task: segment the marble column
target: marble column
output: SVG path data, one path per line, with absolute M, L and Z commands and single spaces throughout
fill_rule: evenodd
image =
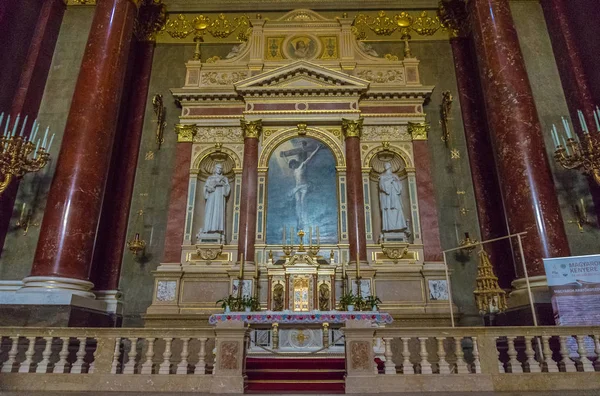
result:
M 244 254 L 245 261 L 254 262 L 255 252 L 256 227 L 257 219 L 257 194 L 258 172 L 258 157 L 259 137 L 262 130 L 262 121 L 259 120 L 247 122 L 242 119 L 241 126 L 243 131 L 244 141 L 243 167 L 242 174 L 242 183 L 240 199 L 240 208 L 238 250 L 238 255 L 237 260 L 241 260 L 241 254 Z
M 121 102 L 121 114 L 114 143 L 108 180 L 103 203 L 102 214 L 94 251 L 91 280 L 94 284 L 96 296 L 112 304 L 111 307 L 116 309 L 121 264 L 127 238 L 127 230 L 140 145 L 142 137 L 146 107 L 149 102 L 148 94 L 155 44 L 156 32 L 164 25 L 165 5 L 158 3 L 152 3 L 141 7 L 138 17 L 137 39 L 132 44 L 129 57 L 128 76 Z
M 99 223 L 104 190 L 106 183 L 128 55 L 137 9 L 137 0 L 98 0 L 97 5 L 66 125 L 55 173 L 50 189 L 31 274 L 24 282 L 23 292 L 40 290 L 95 297 L 90 291 L 93 285 L 89 280 L 94 244 Z
M 480 230 L 482 240 L 488 240 L 508 235 L 503 205 L 489 133 L 481 88 L 477 74 L 477 63 L 471 37 L 457 37 L 450 40 L 452 48 L 457 81 L 458 95 L 461 109 L 467 149 L 472 178 Z M 487 245 L 486 249 L 495 268 L 501 287 L 508 288 L 515 277 L 513 261 L 510 251 L 510 244 L 508 240 L 497 242 Z
M 600 141 L 600 133 L 596 133 L 597 129 L 594 117 L 595 106 L 600 104 L 595 102 L 589 85 L 587 76 L 573 30 L 572 24 L 567 15 L 568 11 L 564 0 L 542 0 L 541 4 L 548 27 L 549 34 L 554 51 L 557 64 L 570 115 L 576 132 L 582 137 L 583 130 L 579 121 L 578 110 L 582 111 L 592 137 L 596 142 Z M 596 208 L 600 208 L 600 188 L 592 178 L 588 178 L 590 190 Z M 596 214 L 600 222 L 600 211 L 596 209 Z
M 47 0 L 41 5 L 35 26 L 32 28 L 33 34 L 24 64 L 19 66 L 20 76 L 17 85 L 14 92 L 14 96 L 10 110 L 11 120 L 15 119 L 17 114 L 28 115 L 30 120 L 36 119 L 43 94 L 61 24 L 66 6 L 64 0 Z M 19 185 L 18 181 L 13 181 L 0 197 L 0 247 L 2 247 L 8 230 Z M 0 83 L 3 87 L 3 91 L 8 89 L 6 85 Z M 23 41 L 12 38 L 23 45 Z M 5 111 L 0 105 L 0 111 Z M 2 20 L 1 24 L 8 21 Z M 10 59 L 13 65 L 14 59 Z M 19 23 L 23 22 L 19 18 Z
M 518 39 L 511 13 L 508 0 L 474 0 L 468 3 L 471 17 L 474 41 L 491 138 L 495 153 L 497 167 L 509 232 L 528 232 L 523 240 L 525 259 L 530 276 L 544 275 L 542 258 L 570 255 L 559 206 L 545 150 L 541 128 Z M 518 264 L 519 276 L 523 275 Z
M 366 236 L 364 210 L 364 193 L 362 179 L 362 166 L 360 144 L 360 140 L 362 132 L 362 119 L 358 120 L 344 120 L 342 124 L 342 130 L 345 137 L 346 163 L 348 223 L 348 232 L 350 256 L 350 261 L 355 263 L 357 259 L 361 261 L 367 261 Z

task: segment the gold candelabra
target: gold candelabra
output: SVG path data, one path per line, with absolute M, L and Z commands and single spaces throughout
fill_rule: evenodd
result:
M 130 251 L 136 256 L 143 252 L 146 246 L 146 241 L 140 237 L 140 232 L 136 232 L 134 238 L 127 242 L 127 246 Z M 144 205 L 145 203 L 144 201 L 148 194 L 146 193 L 140 193 L 141 201 L 141 209 L 137 211 L 137 215 L 133 229 L 143 231 L 144 223 L 144 219 L 143 217 L 145 213 Z
M 590 133 L 582 112 L 578 110 L 579 119 L 583 133 L 581 139 L 571 131 L 568 121 L 562 116 L 563 127 L 566 133 L 566 138 L 561 132 L 560 134 L 554 124 L 551 133 L 556 148 L 554 155 L 555 160 L 565 169 L 579 169 L 583 173 L 592 177 L 597 184 L 600 185 L 600 110 L 597 106 L 594 115 L 597 131 L 596 137 Z
M 297 235 L 299 238 L 299 243 L 298 252 L 305 252 L 305 250 L 303 240 L 305 233 L 303 230 L 299 230 L 297 234 Z
M 483 247 L 479 253 L 480 259 L 478 266 L 478 274 L 476 280 L 477 287 L 473 293 L 474 294 L 477 306 L 481 315 L 501 313 L 507 309 L 506 295 L 505 291 L 500 288 L 489 257 Z
M 31 126 L 31 130 L 28 136 L 25 135 L 25 130 L 27 126 L 27 116 L 25 117 L 18 134 L 17 131 L 19 124 L 20 115 L 17 116 L 11 130 L 9 129 L 10 119 L 10 115 L 8 115 L 3 133 L 0 139 L 0 194 L 2 194 L 14 179 L 19 178 L 30 172 L 36 172 L 43 168 L 48 162 L 50 158 L 49 151 L 54 137 L 53 133 L 48 143 L 48 136 L 49 128 L 46 129 L 43 140 L 40 138 L 36 139 L 40 124 L 35 120 Z M 4 112 L 0 116 L 0 131 L 4 117 Z
M 478 241 L 474 238 L 470 238 L 470 236 L 468 232 L 464 232 L 465 238 L 459 242 L 459 246 L 463 247 L 463 249 L 461 249 L 466 255 L 470 255 L 476 247 L 476 245 Z

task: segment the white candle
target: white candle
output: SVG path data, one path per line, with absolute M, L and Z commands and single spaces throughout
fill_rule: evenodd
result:
M 317 243 L 318 246 L 320 246 L 320 235 L 319 228 L 317 225 L 316 229 Z
M 286 243 L 286 226 L 284 223 L 283 230 L 283 238 L 282 243 L 285 247 Z
M 35 124 L 35 129 L 32 134 L 30 138 L 31 143 L 32 142 L 36 139 L 35 138 L 37 135 L 40 125 L 39 122 L 36 126 Z
M 49 127 L 47 127 L 45 131 L 45 134 L 41 145 L 43 149 L 44 147 L 45 149 L 47 139 L 48 131 L 49 131 Z
M 584 200 L 582 197 L 580 200 L 582 213 L 581 213 L 583 218 L 587 217 L 585 215 L 586 210 L 585 212 L 585 207 Z
M 598 112 L 594 111 L 594 117 L 596 125 L 597 131 L 600 132 L 600 120 L 599 116 L 600 112 Z
M 558 147 L 560 143 L 559 143 L 557 134 L 556 133 L 555 127 L 553 124 L 553 128 L 551 130 L 551 134 L 555 147 Z
M 55 136 L 55 134 L 52 134 L 47 150 L 49 152 L 54 138 Z
M 3 111 L 0 115 L 0 127 L 4 118 L 4 113 Z
M 584 132 L 585 133 L 589 133 L 589 130 L 586 123 L 585 118 L 582 111 L 580 110 L 578 110 L 578 114 L 580 121 L 581 126 Z
M 312 247 L 312 226 L 310 226 L 309 229 L 309 246 Z
M 572 137 L 569 125 L 567 121 L 563 116 L 562 118 L 563 126 L 564 126 L 567 136 L 568 139 L 572 138 Z
M 11 137 L 13 137 L 15 136 L 17 127 L 19 122 L 20 116 L 20 114 L 18 114 L 16 118 L 15 123 L 14 123 L 12 132 Z
M 10 113 L 7 118 L 7 121 L 5 126 L 4 135 L 6 137 L 8 137 L 8 126 L 10 122 Z
M 570 155 L 568 146 L 567 145 L 566 141 L 564 137 L 565 136 L 561 136 L 566 152 L 567 155 Z
M 293 245 L 294 238 L 293 240 L 294 234 L 293 227 L 290 227 L 290 245 Z
M 19 135 L 20 136 L 22 137 L 23 136 L 26 125 L 27 124 L 28 116 L 25 116 L 21 129 Z

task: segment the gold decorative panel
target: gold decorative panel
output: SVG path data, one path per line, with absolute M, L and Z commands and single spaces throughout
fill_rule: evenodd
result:
M 284 37 L 268 37 L 265 41 L 265 59 L 270 61 L 283 60 L 284 56 L 282 52 L 282 48 L 284 39 Z

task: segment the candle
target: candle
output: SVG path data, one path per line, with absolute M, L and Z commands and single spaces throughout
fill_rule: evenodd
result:
M 312 226 L 310 226 L 309 229 L 309 246 L 312 247 Z
M 286 226 L 284 223 L 283 228 L 283 236 L 282 243 L 285 247 L 286 243 Z
M 23 220 L 25 215 L 26 203 L 23 203 L 22 206 L 21 216 L 21 220 Z
M 584 199 L 582 197 L 580 200 L 582 213 L 581 213 L 583 218 L 587 217 L 585 215 L 586 210 L 585 209 Z
M 570 155 L 569 152 L 569 148 L 568 148 L 566 140 L 565 140 L 564 136 L 561 136 L 561 137 L 563 141 L 564 147 L 565 145 L 566 154 L 569 155 Z
M 358 246 L 357 245 L 356 258 L 356 265 L 357 279 L 360 278 L 360 255 Z
M 15 136 L 17 127 L 19 122 L 20 116 L 20 114 L 18 114 L 16 118 L 15 123 L 14 123 L 12 132 L 11 137 L 13 137 Z
M 40 141 L 39 139 L 38 139 L 34 153 L 33 159 L 35 159 L 37 157 L 37 153 L 39 149 Z
M 4 135 L 6 137 L 8 137 L 8 126 L 10 122 L 10 113 L 7 117 L 7 121 L 5 126 Z
M 555 147 L 557 147 L 559 146 L 559 142 L 556 134 L 554 129 L 555 128 L 551 129 L 551 134 Z
M 599 131 L 600 133 L 600 120 L 599 116 L 600 112 L 594 111 L 594 117 L 596 125 L 597 131 Z
M 241 287 L 241 280 L 243 279 L 244 265 L 244 255 L 242 252 L 241 257 L 240 268 L 239 275 L 240 283 L 238 287 Z
M 567 138 L 570 139 L 572 138 L 572 136 L 571 132 L 570 127 L 567 120 L 563 117 L 562 116 L 562 120 L 567 136 Z
M 319 228 L 317 225 L 316 229 L 317 245 L 318 246 L 320 246 L 320 235 Z
M 0 115 L 0 127 L 4 118 L 4 113 L 3 111 Z
M 39 130 L 40 126 L 39 122 L 35 127 L 35 130 L 30 138 L 30 140 L 32 143 L 35 139 Z
M 19 136 L 23 136 L 26 125 L 28 118 L 28 116 L 25 116 L 24 121 L 22 125 L 21 129 L 19 133 Z
M 597 114 L 598 119 L 600 122 L 600 109 L 597 105 L 596 107 L 595 114 Z M 597 124 L 597 127 L 599 133 L 600 131 L 600 124 Z
M 589 130 L 582 111 L 580 110 L 578 110 L 578 114 L 581 126 L 584 133 L 589 133 Z
M 290 245 L 293 245 L 293 227 L 290 227 Z
M 50 141 L 48 145 L 47 150 L 49 152 L 54 138 L 55 136 L 55 134 L 52 134 Z
M 47 127 L 45 131 L 45 133 L 41 146 L 45 149 L 49 127 Z

